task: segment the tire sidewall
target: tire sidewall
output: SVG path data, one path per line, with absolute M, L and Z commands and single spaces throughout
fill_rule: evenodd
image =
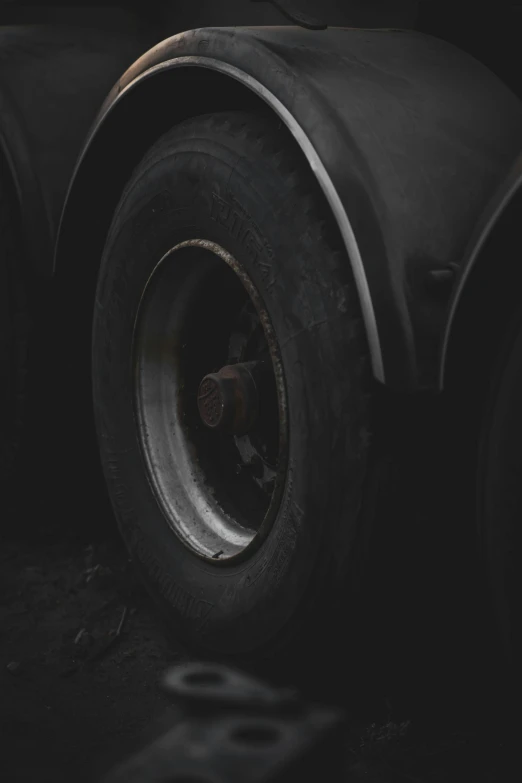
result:
M 344 560 L 360 501 L 360 478 L 364 471 L 364 450 L 359 426 L 354 426 L 343 403 L 358 381 L 337 368 L 340 354 L 349 356 L 353 315 L 339 308 L 339 291 L 343 289 L 346 275 L 332 257 L 317 262 L 318 238 L 308 231 L 302 215 L 296 222 L 293 203 L 285 203 L 280 184 L 259 162 L 254 166 L 211 140 L 188 140 L 180 135 L 172 153 L 152 163 L 133 178 L 113 223 L 100 272 L 93 331 L 93 367 L 95 414 L 104 471 L 121 531 L 133 558 L 138 562 L 146 582 L 170 610 L 185 636 L 205 647 L 224 652 L 260 648 L 287 625 L 306 594 L 327 612 L 339 597 L 317 587 L 345 565 L 332 563 L 338 546 Z M 179 242 L 197 238 L 217 243 L 234 256 L 261 295 L 277 335 L 285 374 L 290 433 L 287 478 L 279 512 L 270 535 L 248 560 L 237 563 L 213 565 L 191 553 L 171 530 L 161 511 L 149 483 L 134 424 L 131 347 L 136 314 L 144 288 L 158 260 Z

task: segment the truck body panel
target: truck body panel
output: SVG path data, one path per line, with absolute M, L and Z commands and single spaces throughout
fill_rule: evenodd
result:
M 507 87 L 484 66 L 453 46 L 416 32 L 349 29 L 307 30 L 286 26 L 266 28 L 218 28 L 193 30 L 163 41 L 137 60 L 120 79 L 105 102 L 82 153 L 64 210 L 57 254 L 58 271 L 64 262 L 71 235 L 79 230 L 86 205 L 96 194 L 110 154 L 113 164 L 112 200 L 104 206 L 105 216 L 99 215 L 99 237 L 92 236 L 91 258 L 99 256 L 110 217 L 133 166 L 151 142 L 178 120 L 245 100 L 255 81 L 265 91 L 260 100 L 285 109 L 284 121 L 300 129 L 303 150 L 320 181 L 319 164 L 331 182 L 330 195 L 342 205 L 336 216 L 351 262 L 363 310 L 376 378 L 399 390 L 437 389 L 439 359 L 453 275 L 464 257 L 467 243 L 489 200 L 504 179 L 518 153 L 522 128 L 522 104 Z M 227 95 L 226 78 L 217 83 L 210 74 L 228 70 L 230 79 L 241 83 L 243 92 L 231 88 Z M 148 131 L 124 134 L 133 117 L 145 118 Z
M 66 27 L 55 25 L 0 27 L 0 105 L 1 109 L 0 148 L 10 170 L 18 197 L 26 244 L 26 259 L 31 269 L 39 275 L 52 275 L 54 245 L 63 202 L 79 150 L 105 96 L 119 76 L 151 41 L 144 36 L 119 34 L 92 28 Z

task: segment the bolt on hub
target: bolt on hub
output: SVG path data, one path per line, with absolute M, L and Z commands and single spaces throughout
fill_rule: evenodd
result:
M 259 414 L 260 400 L 259 387 L 262 381 L 262 377 L 266 372 L 265 363 L 261 361 L 253 361 L 224 366 L 216 373 L 207 374 L 202 380 L 199 386 L 197 398 L 199 414 L 203 423 L 210 429 L 236 435 L 243 435 L 249 432 L 256 422 Z

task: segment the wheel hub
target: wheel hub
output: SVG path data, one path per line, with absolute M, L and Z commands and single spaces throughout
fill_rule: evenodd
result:
M 203 423 L 210 429 L 240 436 L 248 433 L 256 423 L 259 414 L 260 400 L 260 388 L 263 378 L 267 371 L 264 361 L 253 361 L 224 366 L 216 373 L 207 374 L 202 380 L 199 387 L 197 398 L 199 414 Z

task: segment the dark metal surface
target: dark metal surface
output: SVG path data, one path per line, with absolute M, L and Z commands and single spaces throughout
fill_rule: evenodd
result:
M 99 257 L 107 225 L 129 172 L 154 139 L 176 122 L 194 113 L 268 104 L 290 130 L 312 168 L 337 221 L 357 284 L 376 378 L 398 389 L 437 388 L 440 348 L 450 293 L 447 287 L 432 286 L 432 273 L 459 265 L 481 213 L 518 154 L 522 124 L 522 105 L 492 73 L 461 51 L 443 42 L 414 32 L 341 29 L 314 31 L 286 27 L 254 29 L 201 29 L 173 37 L 152 49 L 126 72 L 105 103 L 81 158 L 64 212 L 61 235 L 56 257 L 59 270 L 67 262 L 73 237 L 84 224 L 85 205 L 98 198 L 97 185 L 109 154 L 113 162 L 111 180 L 105 182 L 105 194 L 98 200 L 99 226 L 89 237 L 88 258 Z M 146 113 L 148 125 L 118 146 L 117 139 L 131 120 Z
M 165 677 L 164 685 L 180 709 L 180 715 L 162 735 L 109 774 L 102 783 L 151 783 L 158 781 L 187 781 L 215 783 L 272 783 L 294 780 L 316 780 L 327 768 L 329 780 L 341 779 L 345 717 L 342 711 L 304 703 L 296 695 L 270 686 L 236 670 L 215 664 L 188 663 L 172 668 Z
M 265 712 L 283 712 L 287 710 L 293 711 L 300 706 L 299 697 L 293 690 L 271 686 L 233 668 L 216 663 L 190 662 L 171 668 L 165 675 L 164 686 L 169 693 L 187 703 L 236 708 L 248 708 Z
M 18 197 L 26 242 L 26 254 L 31 268 L 39 274 L 51 274 L 53 267 L 53 251 L 61 209 L 78 152 L 103 99 L 121 73 L 153 41 L 141 33 L 111 33 L 102 29 L 43 25 L 0 27 L 0 153 L 7 162 Z

